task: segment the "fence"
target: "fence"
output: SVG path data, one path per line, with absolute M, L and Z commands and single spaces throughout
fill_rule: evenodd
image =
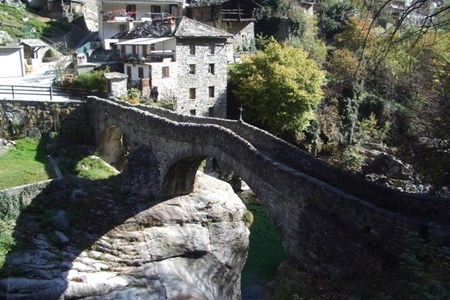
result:
M 83 100 L 89 92 L 83 89 L 64 89 L 60 87 L 53 87 L 52 85 L 46 86 L 36 86 L 14 85 L 0 85 L 0 99 L 19 100 L 53 100 L 57 97 L 64 100 Z
M 28 98 L 25 96 L 37 96 L 46 98 L 47 96 L 51 100 L 53 100 L 53 90 L 52 86 L 25 86 L 19 85 L 21 86 L 15 85 L 0 85 L 0 95 L 7 97 L 12 97 L 12 99 L 19 99 Z

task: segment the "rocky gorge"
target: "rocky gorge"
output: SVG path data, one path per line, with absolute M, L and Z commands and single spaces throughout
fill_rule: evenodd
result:
M 19 213 L 13 235 L 17 243 L 7 256 L 1 272 L 0 287 L 0 298 L 5 299 L 240 299 L 240 275 L 247 256 L 249 231 L 245 225 L 246 208 L 227 183 L 199 173 L 197 177 L 195 189 L 191 194 L 161 201 L 153 198 L 121 193 L 117 189 L 117 178 L 104 181 L 88 182 L 84 180 L 59 180 L 49 185 Z M 4 204 L 0 210 L 2 214 L 8 213 L 8 205 Z

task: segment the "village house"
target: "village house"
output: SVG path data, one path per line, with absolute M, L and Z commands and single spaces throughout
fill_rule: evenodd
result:
M 119 50 L 124 63 L 124 72 L 128 77 L 131 84 L 141 89 L 143 93 L 157 101 L 165 100 L 173 103 L 177 112 L 186 114 L 226 118 L 227 90 L 227 41 L 232 35 L 224 31 L 185 17 L 170 17 L 165 19 L 142 22 L 129 31 L 116 34 L 109 40 L 118 41 L 110 46 Z
M 233 35 L 232 42 L 233 46 L 232 53 L 238 57 L 241 53 L 249 52 L 254 50 L 254 24 L 256 20 L 255 12 L 258 4 L 251 0 L 238 0 L 220 1 L 208 0 L 204 1 L 188 0 L 186 6 L 186 13 L 187 17 L 191 18 L 214 27 L 225 30 Z M 232 63 L 235 59 L 232 54 L 228 59 Z
M 125 0 L 102 0 L 100 4 L 99 25 L 99 35 L 105 50 L 114 50 L 119 54 L 124 65 L 122 72 L 128 76 L 129 85 L 140 89 L 144 97 L 149 97 L 157 101 L 165 100 L 173 104 L 177 112 L 195 115 L 219 117 L 225 118 L 227 109 L 227 63 L 235 62 L 240 53 L 254 50 L 254 28 L 256 4 L 251 0 L 238 0 L 220 1 L 216 3 L 200 1 L 171 0 L 165 1 L 155 0 L 130 2 Z
M 117 40 L 111 40 L 112 37 L 121 32 L 128 32 L 134 27 L 144 22 L 156 20 L 162 20 L 170 16 L 177 17 L 182 16 L 184 5 L 184 0 L 169 0 L 165 1 L 157 0 L 130 1 L 124 0 L 103 0 L 100 2 L 99 25 L 99 37 L 104 43 L 104 49 L 108 50 Z

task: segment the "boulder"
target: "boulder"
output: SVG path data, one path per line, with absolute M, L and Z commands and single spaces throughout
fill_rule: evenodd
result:
M 27 136 L 31 138 L 40 139 L 42 135 L 41 131 L 37 127 L 33 127 L 29 129 L 28 132 Z
M 375 157 L 375 158 L 369 165 L 364 168 L 364 173 L 368 174 L 369 173 L 382 174 L 389 178 L 408 180 L 412 179 L 414 177 L 414 173 L 413 168 L 409 165 L 403 162 L 395 156 L 385 153 L 381 153 Z
M 58 232 L 59 243 L 55 246 L 45 233 L 38 234 L 39 240 L 34 239 L 35 249 L 8 254 L 5 268 L 20 269 L 24 272 L 0 280 L 0 298 L 23 299 L 30 295 L 35 299 L 203 299 L 240 299 L 240 275 L 246 259 L 249 242 L 249 231 L 243 222 L 246 209 L 229 184 L 203 174 L 198 174 L 193 193 L 163 201 L 138 198 L 136 194 L 124 196 L 123 203 L 111 202 L 105 188 L 99 196 L 89 198 L 90 190 L 84 187 L 77 206 L 89 203 L 101 202 L 98 218 L 93 220 L 77 220 L 88 224 L 82 233 L 77 226 L 78 221 L 70 217 L 70 237 Z M 59 210 L 52 222 L 59 227 L 65 227 L 65 218 Z M 109 229 L 104 229 L 102 221 L 106 218 L 121 220 Z M 81 248 L 74 242 L 84 236 L 92 236 L 91 242 Z M 122 221 L 121 216 L 125 211 L 131 212 Z M 66 192 L 68 198 L 74 197 Z
M 5 31 L 0 31 L 0 44 L 6 44 L 13 43 L 14 41 L 12 37 Z
M 61 231 L 69 230 L 70 227 L 66 212 L 61 210 L 59 210 L 53 217 L 51 220 L 54 227 L 58 230 L 63 230 Z

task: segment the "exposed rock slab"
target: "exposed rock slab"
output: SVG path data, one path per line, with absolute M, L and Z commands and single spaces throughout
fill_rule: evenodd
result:
M 249 231 L 244 224 L 245 207 L 228 184 L 201 173 L 198 177 L 194 193 L 164 201 L 142 210 L 142 198 L 138 201 L 130 196 L 127 200 L 137 213 L 97 238 L 83 250 L 73 241 L 82 235 L 96 235 L 88 228 L 95 228 L 95 224 L 69 237 L 70 241 L 64 243 L 51 241 L 47 232 L 35 235 L 33 241 L 34 249 L 21 253 L 9 253 L 3 273 L 9 275 L 0 280 L 0 296 L 10 299 L 206 299 L 240 299 L 240 274 L 247 256 Z M 88 197 L 90 191 L 83 191 L 77 198 Z M 98 230 L 103 227 L 99 220 Z M 77 228 L 72 219 L 72 227 Z M 120 211 L 113 214 L 120 215 Z

